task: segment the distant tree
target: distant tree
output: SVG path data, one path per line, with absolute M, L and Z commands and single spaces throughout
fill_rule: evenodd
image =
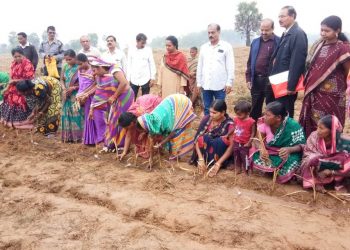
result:
M 6 43 L 2 43 L 1 45 L 0 43 L 0 54 L 3 54 L 8 52 L 8 47 Z
M 15 48 L 17 45 L 18 47 L 17 33 L 14 31 L 13 31 L 9 33 L 8 37 L 9 45 L 10 49 Z
M 88 36 L 90 38 L 90 42 L 92 46 L 97 47 L 98 43 L 98 37 L 97 33 L 89 33 Z
M 67 44 L 66 43 L 64 47 L 65 51 L 67 49 L 73 49 L 76 53 L 81 49 L 80 40 L 78 39 L 74 39 L 76 40 L 70 40 Z
M 47 41 L 48 39 L 47 31 L 45 29 L 42 34 L 42 41 Z
M 32 33 L 28 35 L 28 41 L 38 49 L 40 44 L 40 39 L 37 33 Z
M 245 37 L 246 42 L 246 46 L 250 46 L 251 40 L 251 36 L 259 30 L 260 23 L 262 19 L 263 16 L 259 11 L 257 7 L 257 3 L 255 2 L 248 3 L 246 2 L 242 2 L 238 4 L 238 12 L 239 12 L 235 17 L 235 30 L 240 33 L 244 37 Z

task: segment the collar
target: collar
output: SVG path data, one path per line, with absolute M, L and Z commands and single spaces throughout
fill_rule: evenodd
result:
M 55 38 L 51 43 L 48 39 L 47 43 L 49 44 L 52 44 L 57 43 L 57 39 Z
M 24 46 L 21 44 L 19 44 L 22 49 L 24 49 L 26 47 L 30 46 L 30 44 L 27 40 L 27 42 Z
M 266 41 L 263 40 L 262 36 L 260 36 L 261 41 L 263 42 L 267 42 L 271 40 L 274 41 L 275 37 L 275 36 L 273 33 L 272 36 Z
M 219 46 L 221 46 L 221 41 L 220 39 L 216 45 L 212 45 L 209 41 L 208 45 L 209 43 L 209 47 L 215 48 Z
M 287 29 L 286 29 L 284 33 L 285 33 L 285 36 L 296 24 L 296 22 L 294 22 L 292 26 L 291 26 Z

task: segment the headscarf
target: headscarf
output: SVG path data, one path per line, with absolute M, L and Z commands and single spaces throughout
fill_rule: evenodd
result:
M 9 74 L 5 72 L 0 72 L 0 83 L 8 83 L 10 79 L 9 76 Z
M 164 59 L 165 66 L 172 71 L 182 76 L 187 80 L 189 80 L 189 72 L 190 74 L 187 64 L 187 60 L 183 53 L 179 51 L 174 51 L 176 52 L 165 54 Z
M 336 116 L 332 115 L 331 135 L 331 147 L 330 152 L 331 154 L 336 152 L 337 148 L 337 144 L 336 146 L 337 140 L 337 133 L 341 133 L 343 129 L 343 128 L 340 122 Z M 325 154 L 327 154 L 327 150 L 325 142 L 323 138 L 319 138 L 319 143 L 321 151 Z

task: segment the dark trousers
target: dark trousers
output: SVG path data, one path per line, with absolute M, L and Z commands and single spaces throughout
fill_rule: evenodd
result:
M 142 95 L 145 95 L 150 93 L 150 82 L 149 80 L 146 84 L 139 86 L 138 85 L 134 85 L 134 84 L 130 82 L 130 85 L 132 89 L 134 92 L 135 100 L 136 100 L 138 93 L 140 87 L 141 89 Z
M 204 113 L 205 115 L 209 115 L 209 109 L 211 105 L 214 100 L 219 99 L 225 100 L 226 94 L 225 90 L 224 89 L 222 90 L 215 91 L 213 90 L 204 90 L 203 89 L 202 94 L 204 105 Z
M 256 120 L 262 116 L 262 109 L 264 101 L 264 99 L 266 104 L 267 104 L 276 100 L 275 99 L 271 85 L 269 82 L 268 77 L 255 76 L 254 79 L 251 90 L 252 104 L 252 108 L 250 116 L 255 120 Z
M 281 102 L 286 108 L 289 115 L 289 117 L 293 118 L 294 116 L 294 105 L 297 98 L 297 94 L 293 95 L 289 95 L 278 98 L 275 100 Z

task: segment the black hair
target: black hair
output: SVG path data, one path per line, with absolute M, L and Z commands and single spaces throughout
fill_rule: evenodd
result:
M 111 38 L 115 41 L 113 42 L 116 42 L 116 37 L 112 35 L 108 35 L 110 36 L 107 36 L 106 41 L 110 38 Z
M 15 47 L 17 48 L 13 48 L 11 51 L 12 56 L 16 55 L 14 54 L 16 53 L 20 53 L 18 54 L 24 55 L 24 54 L 23 50 L 19 47 Z
M 132 122 L 136 122 L 137 120 L 137 116 L 130 112 L 125 112 L 121 114 L 118 120 L 118 124 L 122 127 L 124 128 L 130 126 L 130 125 Z
M 287 9 L 288 16 L 290 16 L 294 18 L 295 20 L 297 16 L 297 14 L 295 8 L 292 6 L 285 6 L 281 9 Z
M 16 85 L 16 89 L 21 92 L 23 92 L 33 89 L 33 87 L 36 85 L 30 80 L 25 80 L 18 82 Z
M 324 116 L 318 121 L 322 124 L 327 128 L 330 130 L 332 129 L 332 115 L 326 115 Z
M 251 111 L 252 106 L 250 102 L 243 100 L 239 101 L 238 102 L 235 106 L 234 109 L 235 113 L 250 113 Z
M 141 41 L 145 41 L 146 43 L 147 39 L 147 36 L 145 34 L 141 33 L 140 33 L 136 36 L 136 40 L 137 42 Z
M 209 24 L 208 27 L 209 28 L 211 26 L 215 26 L 217 31 L 220 32 L 221 30 L 221 28 L 219 24 L 211 23 L 213 24 Z
M 196 47 L 191 47 L 190 50 L 193 50 L 198 51 L 198 48 Z
M 76 57 L 76 54 L 74 50 L 70 49 L 69 49 L 64 52 L 64 56 L 68 56 L 74 58 Z
M 266 106 L 266 110 L 269 111 L 276 116 L 281 116 L 282 120 L 283 119 L 288 115 L 287 111 L 285 107 L 282 103 L 278 101 L 275 101 L 270 103 Z
M 220 112 L 225 112 L 226 114 L 227 109 L 227 105 L 225 101 L 226 100 L 221 99 L 217 99 L 212 102 L 210 107 L 214 109 L 215 111 Z
M 347 42 L 349 41 L 345 34 L 342 31 L 342 21 L 340 17 L 333 15 L 324 19 L 321 23 L 321 25 L 324 25 L 330 28 L 335 31 L 337 31 L 339 28 L 338 40 L 345 42 Z
M 55 27 L 53 26 L 48 26 L 47 29 L 47 33 L 49 30 L 56 31 Z
M 17 36 L 21 36 L 25 38 L 27 38 L 27 34 L 23 32 L 19 32 L 17 35 Z
M 77 58 L 78 61 L 83 62 L 88 62 L 88 59 L 86 55 L 82 53 L 79 53 L 76 58 Z
M 178 39 L 174 36 L 171 35 L 167 37 L 166 40 L 170 41 L 175 47 L 177 50 L 178 48 Z

